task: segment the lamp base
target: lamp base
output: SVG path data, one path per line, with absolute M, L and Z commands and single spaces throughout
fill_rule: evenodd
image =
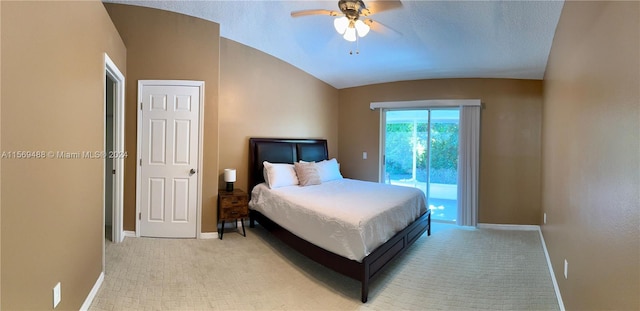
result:
M 232 182 L 227 182 L 226 185 L 226 191 L 229 192 L 233 192 L 234 188 L 234 183 Z

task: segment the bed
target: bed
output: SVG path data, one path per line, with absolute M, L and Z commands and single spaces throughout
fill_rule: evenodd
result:
M 361 282 L 361 299 L 363 303 L 367 301 L 370 281 L 390 262 L 401 254 L 425 232 L 430 236 L 430 214 L 427 208 L 409 208 L 404 217 L 395 217 L 400 214 L 399 210 L 387 212 L 380 221 L 387 221 L 391 218 L 401 218 L 389 225 L 389 229 L 381 230 L 380 224 L 373 221 L 370 228 L 359 229 L 368 232 L 375 232 L 376 239 L 359 243 L 348 235 L 359 233 L 340 222 L 340 218 L 334 218 L 329 221 L 332 225 L 322 224 L 314 224 L 312 219 L 302 221 L 299 217 L 293 222 L 287 220 L 293 213 L 287 210 L 288 216 L 281 218 L 256 204 L 252 204 L 250 211 L 250 227 L 254 229 L 256 221 L 275 236 L 294 249 L 311 259 L 335 271 Z M 268 195 L 272 192 L 264 185 L 263 162 L 280 163 L 294 163 L 299 161 L 316 162 L 328 160 L 327 141 L 323 139 L 293 139 L 249 138 L 249 187 L 254 203 L 258 198 L 264 203 L 278 205 Z M 323 187 L 338 188 L 359 188 L 362 182 L 345 179 L 327 182 L 313 187 L 285 187 L 279 189 L 295 204 L 295 199 L 310 195 Z M 318 235 L 301 232 L 300 227 L 310 228 L 309 232 L 341 232 L 336 236 L 345 237 L 343 242 L 318 240 Z M 331 201 L 326 201 L 318 198 L 313 200 L 318 205 L 326 204 L 331 205 Z M 339 246 L 350 244 L 346 241 L 354 241 L 355 247 L 348 246 L 343 249 Z M 396 187 L 399 192 L 409 192 L 413 190 Z M 302 215 L 309 213 L 305 211 L 297 214 Z M 379 187 L 375 184 L 366 186 Z M 348 214 L 341 218 L 348 219 Z M 299 221 L 302 225 L 295 227 Z M 377 184 L 382 188 L 386 185 Z

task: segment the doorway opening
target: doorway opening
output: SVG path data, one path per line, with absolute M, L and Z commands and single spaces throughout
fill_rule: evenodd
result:
M 104 218 L 105 234 L 104 238 L 112 242 L 114 241 L 113 236 L 113 174 L 114 176 L 113 161 L 109 157 L 105 157 L 105 170 L 104 174 L 105 178 L 104 183 L 104 209 L 105 213 Z M 107 75 L 106 74 L 105 97 L 105 143 L 104 150 L 106 155 L 113 153 L 113 143 L 114 137 L 113 133 L 114 123 L 114 90 L 116 82 Z
M 127 155 L 124 149 L 124 95 L 125 81 L 124 76 L 107 54 L 104 54 L 105 63 L 104 116 L 103 120 L 104 128 L 104 140 L 103 144 L 104 148 L 103 158 L 104 162 L 104 220 L 103 224 L 104 233 L 103 237 L 107 240 L 116 243 L 122 242 L 124 237 L 122 224 L 124 180 L 124 161 Z M 103 254 L 103 265 L 104 263 L 104 252 Z
M 384 139 L 382 168 L 384 183 L 417 188 L 424 191 L 433 220 L 454 223 L 456 222 L 458 210 L 458 158 L 459 118 L 460 114 L 458 108 L 415 108 L 411 109 L 387 109 L 383 110 Z

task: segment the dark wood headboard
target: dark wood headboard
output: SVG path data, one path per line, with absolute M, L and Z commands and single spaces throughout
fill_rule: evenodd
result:
M 327 139 L 289 139 L 267 138 L 250 138 L 249 141 L 249 192 L 258 184 L 264 182 L 263 169 L 263 162 L 266 161 L 273 163 L 294 163 L 301 160 L 311 162 L 316 161 L 320 161 L 328 159 Z

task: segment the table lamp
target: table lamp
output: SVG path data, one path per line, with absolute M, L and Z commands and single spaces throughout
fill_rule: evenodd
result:
M 225 169 L 224 172 L 224 180 L 226 183 L 226 191 L 231 192 L 233 191 L 233 184 L 236 180 L 236 170 L 234 169 Z

